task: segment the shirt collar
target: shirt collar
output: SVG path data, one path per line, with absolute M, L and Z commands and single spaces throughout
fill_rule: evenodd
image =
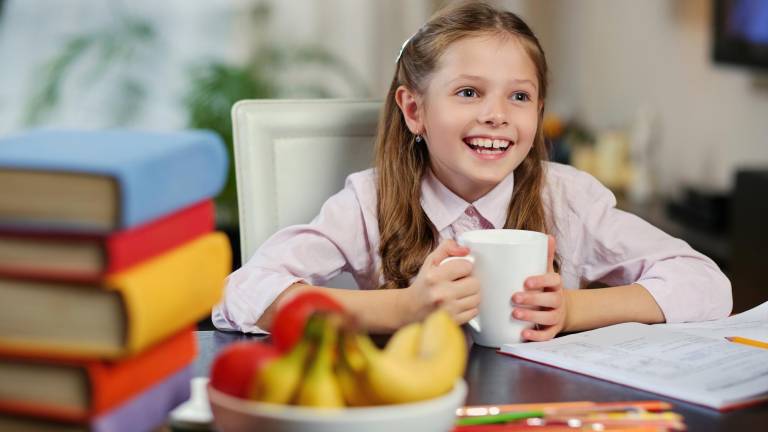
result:
M 439 232 L 455 222 L 464 212 L 469 205 L 473 205 L 483 217 L 489 221 L 496 228 L 503 228 L 506 221 L 507 213 L 511 199 L 514 186 L 514 172 L 512 172 L 488 193 L 473 203 L 469 203 L 455 194 L 439 181 L 429 168 L 421 181 L 421 206 L 437 230 Z

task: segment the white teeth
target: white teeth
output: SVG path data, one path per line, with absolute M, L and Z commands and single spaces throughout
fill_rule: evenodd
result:
M 508 141 L 504 140 L 493 140 L 493 147 L 495 148 L 499 148 L 504 149 L 508 147 L 509 143 Z
M 509 146 L 510 142 L 506 140 L 498 139 L 476 138 L 470 138 L 469 143 L 477 147 L 481 147 L 489 149 L 505 149 Z

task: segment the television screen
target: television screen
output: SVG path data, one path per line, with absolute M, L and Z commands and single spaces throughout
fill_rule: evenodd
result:
M 714 61 L 764 67 L 768 68 L 768 0 L 714 0 Z

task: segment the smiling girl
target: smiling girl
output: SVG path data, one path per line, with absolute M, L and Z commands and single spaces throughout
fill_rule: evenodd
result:
M 477 315 L 481 289 L 466 259 L 439 265 L 445 257 L 466 255 L 470 251 L 453 240 L 468 229 L 511 228 L 544 232 L 550 234 L 550 272 L 527 279 L 524 292 L 513 295 L 513 317 L 538 324 L 522 333 L 527 340 L 548 340 L 563 331 L 577 331 L 628 321 L 651 323 L 715 319 L 729 315 L 732 303 L 730 283 L 711 260 L 631 214 L 615 209 L 615 197 L 594 178 L 571 167 L 548 162 L 541 128 L 547 87 L 547 65 L 542 48 L 529 27 L 515 14 L 481 3 L 467 3 L 438 13 L 404 44 L 384 105 L 377 136 L 375 168 L 348 176 L 344 189 L 328 200 L 312 223 L 282 229 L 264 243 L 249 262 L 230 276 L 223 301 L 212 313 L 217 328 L 254 332 L 268 332 L 276 307 L 297 290 L 320 290 L 334 297 L 372 331 L 388 332 L 422 318 L 437 307 L 445 309 L 461 324 Z M 324 283 L 344 270 L 352 274 L 361 290 L 323 288 Z M 594 281 L 609 287 L 579 290 Z

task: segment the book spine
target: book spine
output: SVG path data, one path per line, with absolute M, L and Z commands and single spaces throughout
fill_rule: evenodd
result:
M 64 270 L 54 270 L 41 267 L 34 269 L 21 269 L 10 267 L 4 267 L 0 266 L 0 277 L 5 277 L 13 279 L 27 280 L 54 281 L 65 283 L 97 284 L 102 277 L 102 273 L 68 271 Z
M 83 383 L 87 387 L 88 407 L 84 409 L 50 402 L 36 402 L 16 400 L 14 394 L 0 395 L 0 413 L 5 413 L 61 421 L 84 423 L 111 410 L 151 388 L 191 365 L 197 352 L 197 344 L 194 329 L 190 327 L 134 357 L 113 361 L 52 357 L 51 351 L 45 352 L 41 355 L 27 355 L 14 352 L 0 352 L 0 361 L 46 364 L 52 367 L 69 367 L 84 371 L 88 381 Z
M 89 416 L 99 415 L 159 382 L 193 362 L 196 352 L 196 340 L 193 328 L 188 328 L 178 333 L 132 358 L 125 359 L 115 362 L 94 362 L 89 369 L 92 399 Z
M 223 143 L 217 135 L 211 132 L 198 131 L 183 145 L 179 145 L 172 151 L 156 155 L 140 163 L 125 165 L 115 176 L 120 192 L 120 229 L 130 228 L 170 213 L 204 199 L 215 197 L 226 182 L 228 167 L 228 157 Z
M 223 233 L 216 232 L 207 234 L 126 271 L 109 276 L 106 280 L 106 287 L 121 291 L 128 316 L 126 355 L 136 353 L 158 342 L 184 327 L 195 323 L 210 312 L 212 308 L 220 299 L 225 279 L 231 269 L 231 251 L 227 237 Z
M 0 399 L 0 419 L 4 416 L 16 417 L 26 419 L 52 420 L 71 423 L 82 423 L 88 420 L 87 414 L 82 409 L 51 406 L 17 401 L 6 400 Z M 0 427 L 0 431 L 5 430 Z M 1 426 L 3 421 L 0 421 Z
M 133 432 L 152 431 L 164 424 L 171 411 L 190 397 L 190 382 L 193 376 L 191 364 L 172 375 L 167 379 L 153 386 L 144 392 L 116 407 L 112 410 L 94 418 L 91 424 L 91 432 Z
M 52 243 L 91 243 L 102 251 L 104 263 L 100 270 L 91 271 L 73 270 L 52 267 L 49 263 L 43 261 L 26 268 L 18 268 L 0 265 L 0 275 L 11 278 L 93 284 L 99 283 L 107 274 L 119 272 L 159 255 L 206 233 L 213 231 L 215 224 L 215 210 L 213 201 L 208 199 L 180 211 L 132 229 L 115 232 L 107 236 L 81 234 L 58 231 L 43 231 L 39 233 L 27 231 L 0 231 L 0 242 L 5 238 L 17 241 L 26 239 L 35 240 L 44 239 Z
M 108 262 L 104 273 L 115 273 L 126 269 L 142 261 L 156 256 L 214 229 L 214 206 L 212 200 L 206 200 L 173 214 L 130 230 L 116 232 L 106 239 L 106 255 Z
M 191 393 L 190 382 L 193 377 L 193 368 L 191 364 L 144 391 L 111 410 L 93 418 L 89 418 L 82 416 L 62 416 L 52 417 L 32 411 L 28 412 L 21 411 L 11 411 L 9 415 L 0 410 L 0 431 L 63 431 L 118 432 L 147 432 L 156 430 L 165 423 L 171 411 L 190 398 Z
M 75 244 L 79 247 L 87 245 L 96 249 L 104 250 L 105 236 L 91 233 L 74 233 L 47 228 L 41 228 L 37 230 L 28 228 L 11 229 L 3 226 L 0 230 L 0 243 L 45 243 L 53 247 L 64 247 Z M 38 259 L 33 265 L 19 266 L 14 263 L 0 264 L 0 277 L 27 280 L 40 280 L 91 284 L 99 282 L 103 272 L 79 269 L 71 269 L 53 265 L 45 260 Z

